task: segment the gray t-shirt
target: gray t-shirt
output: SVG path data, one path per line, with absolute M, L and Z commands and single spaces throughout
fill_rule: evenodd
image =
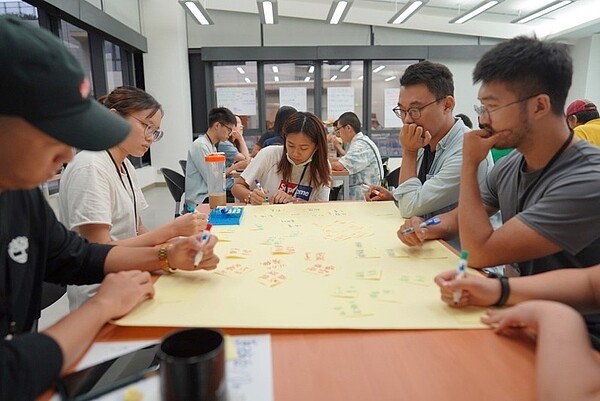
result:
M 504 223 L 514 216 L 531 228 L 562 248 L 558 253 L 527 262 L 519 263 L 521 275 L 529 275 L 562 268 L 586 267 L 600 263 L 600 163 L 600 148 L 583 141 L 579 141 L 565 151 L 547 171 L 540 177 L 543 169 L 529 173 L 522 173 L 523 157 L 520 152 L 513 152 L 499 161 L 488 176 L 481 190 L 483 203 L 501 210 Z M 523 210 L 517 212 L 518 204 L 523 204 Z M 533 184 L 531 189 L 526 189 Z

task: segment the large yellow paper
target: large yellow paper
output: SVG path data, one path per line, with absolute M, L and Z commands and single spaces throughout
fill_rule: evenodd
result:
M 458 257 L 437 241 L 430 241 L 421 248 L 407 248 L 398 240 L 396 232 L 403 220 L 392 202 L 332 202 L 317 204 L 246 206 L 241 225 L 236 227 L 212 227 L 217 237 L 222 229 L 228 240 L 219 243 L 215 249 L 221 260 L 218 268 L 212 271 L 184 272 L 162 277 L 156 282 L 156 297 L 142 304 L 115 324 L 130 326 L 153 326 L 267 328 L 417 329 L 478 328 L 485 327 L 478 321 L 484 309 L 462 310 L 451 308 L 441 302 L 438 288 L 432 281 L 438 272 L 456 268 Z

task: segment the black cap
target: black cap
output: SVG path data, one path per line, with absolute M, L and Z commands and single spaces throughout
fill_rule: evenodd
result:
M 90 83 L 79 63 L 62 42 L 48 31 L 40 28 L 30 22 L 10 17 L 0 17 L 0 115 L 19 116 L 45 133 L 64 143 L 80 149 L 93 150 L 101 150 L 111 148 L 125 139 L 131 128 L 125 120 L 90 97 Z

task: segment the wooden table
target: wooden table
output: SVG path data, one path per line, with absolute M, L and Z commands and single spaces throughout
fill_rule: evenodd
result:
M 270 333 L 272 342 L 274 394 L 276 401 L 316 401 L 389 400 L 506 401 L 535 401 L 534 345 L 525 339 L 512 339 L 496 335 L 490 330 L 417 330 L 395 331 L 321 330 L 251 330 L 225 329 L 228 334 L 249 334 Z M 176 328 L 142 328 L 105 325 L 95 341 L 118 341 L 160 338 Z

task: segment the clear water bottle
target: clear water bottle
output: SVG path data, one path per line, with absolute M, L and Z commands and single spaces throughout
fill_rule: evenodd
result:
M 226 158 L 224 153 L 219 152 L 217 153 L 211 153 L 205 156 L 205 162 L 207 166 L 208 174 L 207 180 L 209 200 L 209 205 L 212 210 L 217 206 L 226 206 L 226 188 L 225 165 Z

